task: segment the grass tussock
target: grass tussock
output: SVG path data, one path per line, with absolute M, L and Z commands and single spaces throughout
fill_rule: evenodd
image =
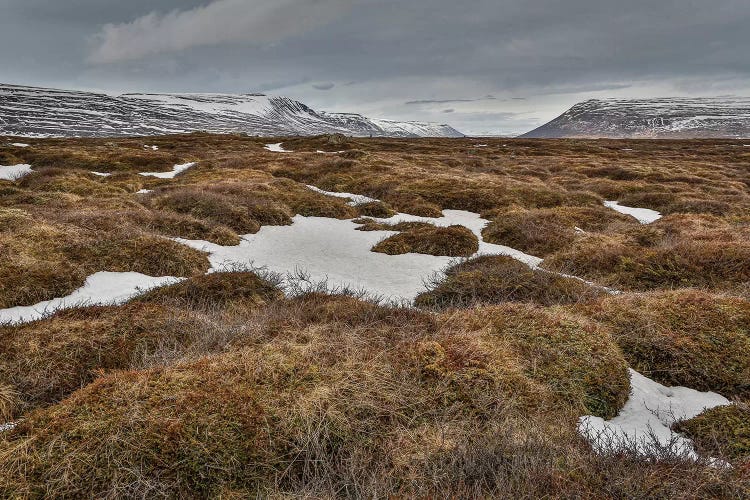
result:
M 732 405 L 714 408 L 686 421 L 678 422 L 675 426 L 675 430 L 684 434 L 693 440 L 699 452 L 712 457 L 720 457 L 730 460 L 748 462 L 750 458 L 750 406 L 745 402 L 738 402 Z
M 750 392 L 750 359 L 747 355 L 750 350 L 750 302 L 739 298 L 718 295 L 696 290 L 643 293 L 608 297 L 599 302 L 580 307 L 584 313 L 606 325 L 625 354 L 627 360 L 634 369 L 667 386 L 680 385 L 703 391 L 714 391 L 726 396 L 747 396 Z
M 428 290 L 417 297 L 415 303 L 419 307 L 439 309 L 462 307 L 470 307 L 482 304 L 498 304 L 508 302 L 531 302 L 544 306 L 560 304 L 571 304 L 591 300 L 606 293 L 602 290 L 576 279 L 565 277 L 539 269 L 532 269 L 525 264 L 507 256 L 480 256 L 452 266 L 445 271 L 445 276 L 436 275 L 428 285 Z
M 227 308 L 231 306 L 254 307 L 260 307 L 284 296 L 279 287 L 279 279 L 268 280 L 248 271 L 237 272 L 217 272 L 191 278 L 172 285 L 155 289 L 137 298 L 136 302 L 147 303 L 157 303 L 167 305 L 174 305 L 182 308 L 200 310 L 211 310 Z
M 446 227 L 440 227 L 429 225 L 421 225 L 407 228 L 398 234 L 388 237 L 374 246 L 371 251 L 393 255 L 399 255 L 409 253 L 419 253 L 440 256 L 467 257 L 476 253 L 479 248 L 479 241 L 472 231 L 463 226 L 457 225 Z
M 548 462 L 549 479 L 569 467 L 556 450 L 555 438 L 583 453 L 588 453 L 575 435 L 575 415 L 570 406 L 608 415 L 623 401 L 628 389 L 627 371 L 609 337 L 595 326 L 559 312 L 550 314 L 527 308 L 494 308 L 439 318 L 412 310 L 377 306 L 350 298 L 314 294 L 276 303 L 246 318 L 246 329 L 230 351 L 160 368 L 112 373 L 100 377 L 59 404 L 33 412 L 0 441 L 0 484 L 4 495 L 104 496 L 116 493 L 128 495 L 215 495 L 226 490 L 269 493 L 329 487 L 345 489 L 353 494 L 370 492 L 370 478 L 381 478 L 374 484 L 391 492 L 435 492 L 475 459 L 481 467 L 463 483 L 449 486 L 491 492 L 516 473 L 505 460 L 520 461 L 528 449 L 543 449 L 539 464 Z M 543 417 L 552 406 L 560 409 L 553 423 Z M 536 425 L 525 420 L 537 414 Z
M 596 207 L 559 207 L 546 209 L 501 211 L 492 215 L 492 221 L 483 231 L 483 236 L 486 242 L 508 246 L 530 254 L 544 257 L 571 246 L 581 231 L 590 232 L 599 232 L 614 224 L 635 226 L 635 220 L 605 207 Z

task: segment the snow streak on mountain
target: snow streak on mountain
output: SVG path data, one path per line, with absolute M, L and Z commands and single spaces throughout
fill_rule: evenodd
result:
M 339 133 L 354 136 L 397 137 L 462 137 L 461 133 L 447 125 L 418 122 L 403 122 L 370 119 L 361 115 L 318 112 L 293 99 L 255 94 L 126 94 L 117 96 L 95 93 L 26 87 L 0 84 L 0 135 L 52 137 L 94 137 L 156 135 L 202 131 L 221 133 L 244 133 L 256 136 L 283 136 Z

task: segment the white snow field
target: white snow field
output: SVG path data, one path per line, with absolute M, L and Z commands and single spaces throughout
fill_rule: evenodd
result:
M 693 418 L 708 409 L 731 404 L 729 400 L 718 394 L 711 392 L 701 392 L 683 387 L 666 387 L 650 379 L 631 369 L 631 393 L 628 401 L 617 417 L 607 421 L 599 417 L 591 416 L 580 417 L 579 430 L 598 452 L 605 453 L 631 449 L 645 457 L 661 455 L 665 451 L 675 455 L 698 459 L 693 447 L 692 441 L 671 430 L 671 426 L 677 421 Z
M 158 178 L 163 179 L 169 179 L 173 178 L 179 174 L 191 168 L 197 164 L 194 162 L 187 163 L 174 166 L 172 171 L 168 172 L 150 172 L 140 173 L 141 176 L 149 176 Z
M 389 301 L 410 302 L 425 289 L 424 282 L 436 273 L 442 272 L 455 258 L 419 254 L 389 255 L 374 252 L 370 249 L 381 240 L 397 233 L 393 231 L 356 231 L 358 225 L 351 221 L 317 217 L 298 216 L 294 216 L 292 226 L 263 226 L 257 234 L 245 235 L 239 246 L 223 246 L 200 240 L 176 240 L 196 249 L 208 252 L 213 271 L 236 266 L 248 266 L 286 275 L 294 282 L 296 271 L 301 271 L 313 282 L 325 281 L 332 288 L 345 287 L 363 291 Z M 481 230 L 488 222 L 477 214 L 454 210 L 445 210 L 443 218 L 429 218 L 400 214 L 388 219 L 373 219 L 381 222 L 420 221 L 431 222 L 439 226 L 464 225 L 480 237 L 479 255 L 508 255 L 536 268 L 543 260 L 510 248 L 481 241 Z
M 293 152 L 291 151 L 285 150 L 282 146 L 283 143 L 276 143 L 274 144 L 269 144 L 265 145 L 264 149 L 268 150 L 268 151 L 281 153 L 288 152 Z
M 151 277 L 140 273 L 130 272 L 98 272 L 88 277 L 84 285 L 66 297 L 57 298 L 29 306 L 21 306 L 5 309 L 0 309 L 0 324 L 12 324 L 30 322 L 43 318 L 61 309 L 95 305 L 119 305 L 140 294 L 154 288 L 175 283 L 183 279 L 172 277 Z
M 27 164 L 18 164 L 20 165 L 4 166 L 0 166 L 0 180 L 15 181 L 33 172 L 31 166 Z
M 661 213 L 654 210 L 643 208 L 629 207 L 621 205 L 616 201 L 605 201 L 604 204 L 607 207 L 624 214 L 629 215 L 637 219 L 642 224 L 649 224 L 654 222 L 662 217 Z

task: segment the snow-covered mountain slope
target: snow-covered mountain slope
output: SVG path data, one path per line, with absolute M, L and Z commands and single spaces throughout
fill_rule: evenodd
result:
M 94 137 L 148 135 L 202 131 L 221 133 L 244 133 L 257 136 L 315 135 L 330 133 L 341 133 L 354 136 L 424 137 L 462 137 L 461 133 L 447 125 L 425 123 L 372 120 L 360 115 L 318 112 L 293 99 L 255 94 L 126 94 L 117 96 L 95 93 L 26 87 L 0 84 L 0 135 L 56 137 Z
M 613 99 L 585 101 L 574 106 L 559 117 L 520 137 L 531 138 L 598 137 L 607 138 L 750 138 L 750 98 L 733 98 L 669 98 L 626 100 Z

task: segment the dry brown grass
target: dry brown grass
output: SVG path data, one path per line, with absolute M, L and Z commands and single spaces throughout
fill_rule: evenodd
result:
M 750 406 L 745 402 L 737 402 L 733 405 L 719 407 L 706 411 L 690 420 L 679 422 L 675 425 L 675 430 L 684 434 L 694 441 L 698 451 L 705 455 L 723 458 L 728 460 L 744 462 L 746 467 L 750 460 Z
M 179 236 L 230 245 L 262 225 L 288 224 L 294 215 L 346 218 L 390 215 L 392 210 L 436 217 L 446 208 L 479 211 L 493 222 L 485 233 L 488 239 L 547 257 L 546 265 L 632 291 L 700 285 L 708 291 L 625 295 L 565 307 L 544 305 L 589 300 L 586 285 L 490 258 L 459 266 L 433 291 L 442 306 L 517 300 L 530 302 L 430 313 L 317 294 L 283 300 L 273 285 L 244 274 L 202 277 L 155 292 L 125 307 L 72 310 L 29 325 L 0 328 L 0 416 L 23 419 L 15 430 L 0 433 L 0 497 L 147 497 L 162 496 L 389 497 L 744 498 L 750 490 L 747 468 L 730 451 L 742 446 L 743 415 L 712 413 L 691 428 L 701 450 L 713 453 L 704 436 L 721 443 L 734 468 L 713 468 L 666 455 L 647 462 L 629 455 L 597 456 L 576 433 L 576 418 L 584 412 L 612 417 L 627 395 L 626 361 L 660 381 L 742 395 L 747 394 L 746 302 L 715 292 L 749 290 L 750 192 L 749 155 L 733 141 L 563 141 L 483 140 L 489 147 L 476 149 L 474 139 L 251 138 L 235 135 L 190 134 L 155 138 L 35 140 L 32 148 L 10 148 L 0 141 L 0 164 L 30 163 L 38 172 L 19 182 L 0 184 L 0 308 L 26 304 L 69 293 L 90 273 L 106 269 L 189 275 L 205 272 L 207 257 L 163 238 Z M 645 227 L 600 206 L 605 199 L 659 210 L 669 216 Z M 305 184 L 371 196 L 383 202 L 359 207 L 309 190 Z M 190 160 L 198 165 L 173 179 L 142 178 L 137 172 L 166 171 Z M 425 226 L 386 227 L 367 222 L 361 229 L 413 232 Z M 294 154 L 264 151 L 263 144 L 282 141 Z M 106 179 L 89 174 L 93 170 L 115 173 Z M 159 145 L 160 151 L 144 150 L 143 143 Z M 156 190 L 150 195 L 135 195 L 142 188 Z M 318 149 L 345 153 L 320 155 Z
M 480 304 L 498 304 L 506 302 L 531 302 L 545 306 L 576 303 L 591 300 L 606 293 L 602 290 L 575 279 L 565 277 L 542 270 L 531 269 L 527 265 L 507 256 L 482 256 L 454 265 L 445 271 L 445 276 L 436 276 L 428 285 L 429 290 L 419 295 L 414 303 L 420 307 L 440 309 L 452 307 L 469 307 Z
M 398 234 L 388 237 L 374 246 L 371 251 L 393 255 L 399 255 L 409 253 L 419 253 L 439 256 L 462 257 L 467 257 L 476 253 L 479 248 L 479 241 L 472 231 L 463 226 L 457 225 L 446 227 L 439 227 L 427 224 L 409 226 Z
M 736 297 L 717 295 L 695 290 L 683 290 L 608 297 L 599 302 L 578 307 L 582 312 L 608 326 L 632 367 L 647 376 L 669 386 L 679 385 L 705 391 L 716 391 L 728 397 L 737 395 L 748 396 L 750 389 L 750 302 Z

